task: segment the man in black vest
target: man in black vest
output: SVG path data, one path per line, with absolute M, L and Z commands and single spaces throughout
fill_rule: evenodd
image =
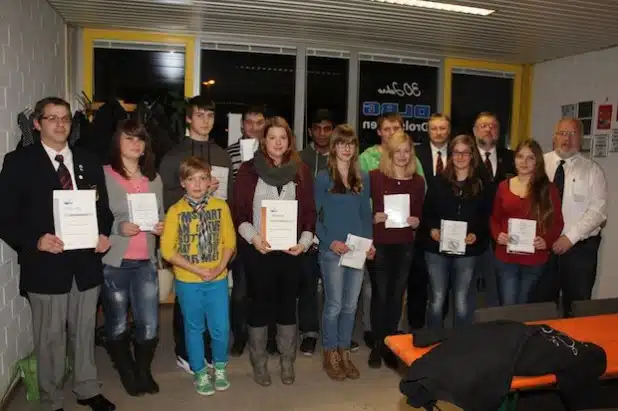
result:
M 116 407 L 101 395 L 101 385 L 94 360 L 94 337 L 98 294 L 103 279 L 101 257 L 110 247 L 109 236 L 114 218 L 108 206 L 108 199 L 103 171 L 99 162 L 89 153 L 78 148 L 70 149 L 67 143 L 71 127 L 71 113 L 69 103 L 59 98 L 50 97 L 39 101 L 35 107 L 35 127 L 40 133 L 40 142 L 12 152 L 6 155 L 0 177 L 0 237 L 17 252 L 20 266 L 20 290 L 27 295 L 32 310 L 32 325 L 41 405 L 48 411 L 62 410 L 64 398 L 63 387 L 68 341 L 73 359 L 73 391 L 77 396 L 79 404 L 91 407 L 93 411 L 113 411 Z M 99 234 L 97 248 L 65 251 L 63 242 L 55 233 L 53 194 L 57 190 L 96 190 L 96 206 Z

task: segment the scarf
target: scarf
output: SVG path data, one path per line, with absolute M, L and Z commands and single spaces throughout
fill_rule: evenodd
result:
M 298 166 L 295 161 L 290 161 L 277 167 L 271 167 L 268 163 L 263 153 L 259 150 L 255 152 L 254 159 L 254 163 L 258 176 L 267 184 L 271 186 L 279 187 L 283 186 L 291 181 L 293 181 L 296 176 Z
M 206 194 L 199 200 L 195 200 L 186 195 L 183 197 L 191 207 L 193 212 L 193 216 L 198 219 L 198 225 L 197 229 L 198 233 L 198 245 L 197 249 L 198 257 L 198 261 L 203 262 L 208 261 L 208 255 L 210 257 L 213 246 L 211 243 L 211 237 L 208 231 L 208 213 L 205 211 L 211 194 Z

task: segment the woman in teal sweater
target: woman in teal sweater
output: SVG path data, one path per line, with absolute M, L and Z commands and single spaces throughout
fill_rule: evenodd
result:
M 339 265 L 341 256 L 349 251 L 346 241 L 348 234 L 366 238 L 372 238 L 372 215 L 370 201 L 369 175 L 360 171 L 358 161 L 358 138 L 350 125 L 340 125 L 332 132 L 327 169 L 318 174 L 314 187 L 318 220 L 316 224 L 316 231 L 319 241 L 319 259 L 323 277 L 325 299 L 323 313 L 323 333 L 324 367 L 328 376 L 334 380 L 355 379 L 359 377 L 359 372 L 351 361 L 350 350 L 351 339 L 358 299 L 363 281 L 363 271 Z M 372 247 L 367 256 L 372 259 L 376 250 Z

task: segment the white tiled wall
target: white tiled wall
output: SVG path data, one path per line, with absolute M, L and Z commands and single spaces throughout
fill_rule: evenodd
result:
M 65 27 L 64 22 L 45 0 L 2 0 L 0 18 L 0 161 L 5 153 L 14 149 L 19 141 L 20 135 L 16 121 L 17 115 L 27 106 L 32 107 L 37 100 L 47 96 L 65 97 Z M 19 268 L 14 251 L 0 241 L 0 398 L 4 395 L 14 377 L 15 363 L 32 351 L 32 340 L 30 312 L 26 300 L 18 294 Z
M 534 65 L 532 120 L 532 136 L 540 142 L 547 151 L 552 149 L 552 135 L 555 122 L 561 117 L 561 105 L 593 100 L 595 104 L 593 127 L 596 123 L 597 106 L 606 102 L 614 105 L 612 128 L 618 128 L 618 120 L 616 113 L 618 102 L 618 47 L 559 59 Z M 618 174 L 618 153 L 612 153 L 606 158 L 593 158 L 601 165 L 605 172 L 609 189 L 607 225 L 603 230 L 596 282 L 593 296 L 600 298 L 618 297 L 618 254 L 615 249 L 618 242 L 618 186 L 615 182 Z

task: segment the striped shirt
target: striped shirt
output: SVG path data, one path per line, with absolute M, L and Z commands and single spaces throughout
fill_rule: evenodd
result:
M 235 143 L 227 147 L 227 151 L 230 157 L 232 164 L 232 169 L 233 177 L 235 178 L 238 171 L 242 162 L 241 159 L 240 144 L 240 140 Z

